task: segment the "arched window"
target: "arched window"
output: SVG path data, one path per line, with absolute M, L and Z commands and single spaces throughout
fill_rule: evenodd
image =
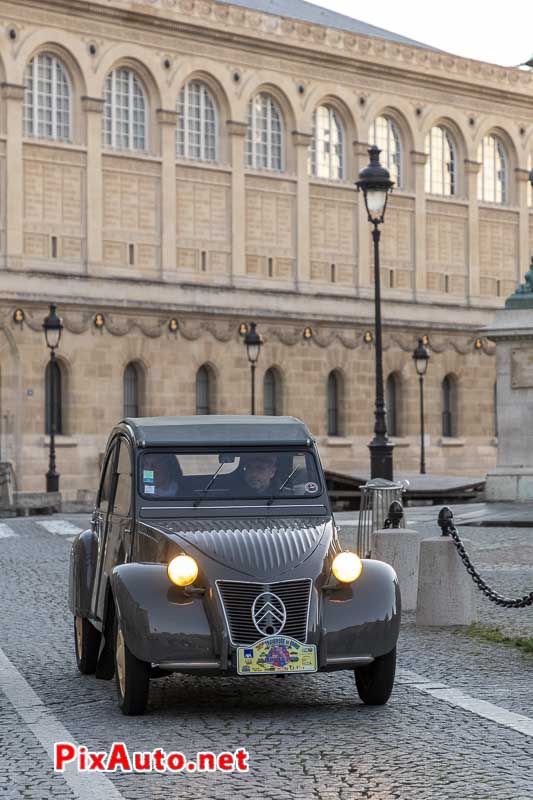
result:
M 497 382 L 495 382 L 493 388 L 493 416 L 494 436 L 498 438 L 498 413 L 497 390 Z
M 504 146 L 497 136 L 490 134 L 482 139 L 478 148 L 478 161 L 482 164 L 478 177 L 478 199 L 485 202 L 503 204 L 507 202 L 507 159 Z
M 324 105 L 317 108 L 313 115 L 313 135 L 310 150 L 310 174 L 315 177 L 337 180 L 341 180 L 344 176 L 344 135 L 341 121 L 334 107 Z
M 427 193 L 438 195 L 456 195 L 456 152 L 453 140 L 447 129 L 441 126 L 434 126 L 426 136 L 425 145 L 425 150 L 428 157 L 425 168 L 425 189 Z
M 389 435 L 395 437 L 399 436 L 398 419 L 398 409 L 399 393 L 398 378 L 396 374 L 392 373 L 387 378 L 385 390 L 385 396 L 387 420 L 387 430 Z
M 198 371 L 196 377 L 196 414 L 203 415 L 212 414 L 214 411 L 214 378 L 211 370 L 207 365 L 203 365 Z
M 275 368 L 269 368 L 264 375 L 263 393 L 264 399 L 264 414 L 270 416 L 281 415 L 281 380 L 279 374 Z
M 126 366 L 123 376 L 123 407 L 124 417 L 139 417 L 141 403 L 140 399 L 141 391 L 141 379 L 139 366 L 132 362 Z
M 402 166 L 402 150 L 400 133 L 398 127 L 392 118 L 385 116 L 378 116 L 373 123 L 370 130 L 370 143 L 379 147 L 381 151 L 380 160 L 383 165 L 388 169 L 396 187 L 401 187 L 403 183 Z
M 442 437 L 453 437 L 457 436 L 457 388 L 455 378 L 451 375 L 446 375 L 442 382 Z
M 283 171 L 283 120 L 281 112 L 276 102 L 269 93 L 258 93 L 250 102 L 248 108 L 248 124 L 246 136 L 246 154 L 247 164 L 250 168 Z
M 45 432 L 48 436 L 53 430 L 55 434 L 63 434 L 63 392 L 61 367 L 56 360 L 48 363 L 45 372 Z
M 338 372 L 334 370 L 329 374 L 327 382 L 327 432 L 328 436 L 337 436 L 341 435 L 341 413 L 340 409 L 341 397 L 341 380 Z
M 145 93 L 142 83 L 133 70 L 125 67 L 114 69 L 106 78 L 104 98 L 104 145 L 116 149 L 143 151 L 147 150 L 147 105 Z
M 218 136 L 217 123 L 217 115 L 215 102 L 207 86 L 199 81 L 191 81 L 183 87 L 179 95 L 177 107 L 178 114 L 177 131 L 177 156 L 197 160 L 213 162 L 217 161 L 217 140 Z
M 25 136 L 50 139 L 60 141 L 71 141 L 71 86 L 67 71 L 61 62 L 52 54 L 44 52 L 37 55 L 27 64 L 25 72 L 24 119 Z

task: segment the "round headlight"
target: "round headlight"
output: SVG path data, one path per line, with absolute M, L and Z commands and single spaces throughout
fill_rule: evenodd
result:
M 172 559 L 168 565 L 167 571 L 170 581 L 176 585 L 182 587 L 190 586 L 196 579 L 198 575 L 198 565 L 193 557 L 183 554 Z
M 334 559 L 332 565 L 332 570 L 334 575 L 340 582 L 347 583 L 353 582 L 360 577 L 363 567 L 361 559 L 355 553 L 349 552 L 344 552 L 337 555 Z

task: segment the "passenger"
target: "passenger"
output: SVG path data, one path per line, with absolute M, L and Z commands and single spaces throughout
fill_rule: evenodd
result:
M 143 464 L 143 489 L 144 493 L 155 497 L 164 498 L 170 498 L 177 497 L 179 493 L 179 480 L 181 473 L 176 457 L 170 453 L 149 453 L 144 457 Z
M 274 478 L 278 468 L 278 460 L 275 454 L 266 453 L 264 454 L 256 454 L 241 457 L 242 473 L 245 486 L 253 496 L 257 496 L 270 495 L 275 487 Z

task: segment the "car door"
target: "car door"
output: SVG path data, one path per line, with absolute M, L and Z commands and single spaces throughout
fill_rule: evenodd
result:
M 117 441 L 117 454 L 114 461 L 109 508 L 98 601 L 98 616 L 103 619 L 107 590 L 111 574 L 114 567 L 129 560 L 132 548 L 133 525 L 132 504 L 132 456 L 130 444 L 125 437 L 120 437 Z
M 98 612 L 99 606 L 98 600 L 100 592 L 101 577 L 104 560 L 107 531 L 114 476 L 114 468 L 117 451 L 117 442 L 115 439 L 108 449 L 105 457 L 96 504 L 92 519 L 92 529 L 97 539 L 97 563 L 91 603 L 91 613 L 101 620 L 101 617 Z

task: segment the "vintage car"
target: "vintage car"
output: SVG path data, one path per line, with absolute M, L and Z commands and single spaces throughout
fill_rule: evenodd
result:
M 367 704 L 386 704 L 393 687 L 400 620 L 400 594 L 396 576 L 391 566 L 341 550 L 315 441 L 304 424 L 292 417 L 198 416 L 194 417 L 124 419 L 114 428 L 108 441 L 91 528 L 79 534 L 71 546 L 69 604 L 74 617 L 75 649 L 79 671 L 109 680 L 115 675 L 119 705 L 124 714 L 141 714 L 146 710 L 150 678 L 177 673 L 229 676 L 287 675 L 353 669 L 359 697 Z

